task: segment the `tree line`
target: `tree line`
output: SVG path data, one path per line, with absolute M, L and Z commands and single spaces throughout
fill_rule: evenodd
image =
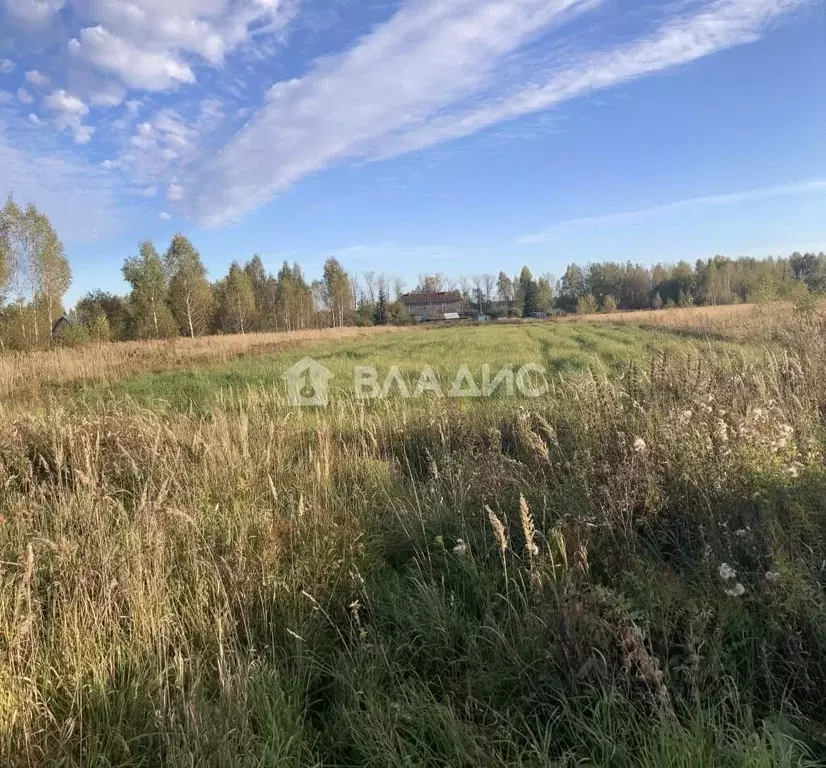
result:
M 406 290 L 403 279 L 371 271 L 358 275 L 348 273 L 335 257 L 326 260 L 321 278 L 308 282 L 299 264 L 284 262 L 276 274 L 269 273 L 258 254 L 245 263 L 233 261 L 224 277 L 211 282 L 198 250 L 184 234 L 176 234 L 162 254 L 149 239 L 140 243 L 137 254 L 125 259 L 121 272 L 131 291 L 124 296 L 98 290 L 87 292 L 68 315 L 71 322 L 65 332 L 65 342 L 154 339 L 222 333 L 271 332 L 350 325 L 401 324 L 413 322 L 400 299 Z M 795 253 L 788 257 L 759 259 L 715 257 L 694 262 L 659 263 L 650 268 L 636 263 L 594 262 L 585 266 L 570 264 L 559 280 L 547 273 L 535 278 L 527 266 L 516 275 L 483 273 L 451 279 L 440 273 L 420 275 L 413 292 L 458 291 L 464 311 L 495 316 L 536 316 L 560 311 L 586 313 L 775 300 L 826 289 L 826 254 Z M 62 302 L 71 284 L 71 269 L 62 244 L 47 217 L 32 204 L 21 208 L 10 195 L 0 214 L 0 348 L 22 350 L 48 347 L 55 320 L 66 313 Z

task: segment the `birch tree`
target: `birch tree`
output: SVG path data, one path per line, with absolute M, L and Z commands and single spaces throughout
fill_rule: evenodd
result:
M 243 270 L 237 262 L 232 262 L 228 274 L 219 287 L 219 319 L 221 330 L 245 334 L 249 328 L 254 318 L 256 307 L 255 296 L 252 284 L 248 274 Z
M 331 313 L 332 327 L 343 327 L 344 323 L 345 311 L 353 307 L 353 293 L 350 278 L 336 258 L 328 258 L 324 265 L 323 278 L 325 289 L 326 302 Z
M 166 269 L 170 276 L 169 287 L 169 305 L 181 333 L 193 338 L 204 333 L 208 330 L 213 314 L 213 294 L 200 255 L 187 237 L 176 233 L 165 255 Z
M 137 338 L 165 338 L 175 335 L 175 321 L 166 303 L 168 284 L 163 261 L 151 241 L 147 240 L 140 243 L 140 252 L 138 256 L 128 258 L 122 268 L 123 277 L 132 287 L 130 298 L 133 326 L 133 335 Z
M 24 347 L 28 344 L 26 324 L 26 303 L 31 294 L 30 289 L 31 284 L 30 271 L 29 241 L 24 213 L 10 194 L 0 216 L 0 238 L 3 242 L 3 248 L 6 277 L 6 288 L 17 311 L 20 336 L 20 345 Z
M 49 334 L 50 333 L 62 305 L 62 301 L 71 284 L 72 277 L 70 264 L 65 254 L 64 247 L 47 217 L 39 212 L 32 206 L 27 212 L 29 223 L 29 231 L 32 242 L 30 253 L 32 260 L 32 272 L 36 294 L 40 296 L 46 308 Z

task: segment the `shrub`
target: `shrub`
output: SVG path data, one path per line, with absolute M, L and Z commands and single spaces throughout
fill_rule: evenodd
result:
M 577 314 L 584 315 L 593 314 L 597 312 L 597 303 L 595 297 L 591 294 L 585 294 L 578 299 L 576 309 Z
M 602 311 L 606 313 L 613 313 L 617 311 L 617 304 L 616 299 L 611 295 L 609 294 L 603 297 L 602 304 Z

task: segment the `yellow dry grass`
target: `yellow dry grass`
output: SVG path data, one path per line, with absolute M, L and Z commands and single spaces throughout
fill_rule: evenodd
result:
M 575 320 L 602 321 L 607 322 L 627 322 L 651 324 L 679 327 L 684 325 L 711 324 L 717 324 L 743 318 L 756 310 L 758 305 L 752 304 L 726 305 L 678 308 L 663 310 L 645 310 L 618 312 L 580 316 L 571 316 L 564 318 L 566 321 Z
M 799 315 L 791 303 L 777 302 L 769 304 L 744 304 L 620 312 L 582 316 L 571 316 L 562 318 L 562 322 L 596 322 L 631 323 L 668 331 L 681 331 L 699 335 L 709 335 L 739 341 L 762 341 L 770 339 L 791 323 L 796 324 L 800 319 L 794 320 L 795 315 Z M 822 304 L 819 312 L 825 311 Z
M 358 337 L 396 332 L 404 329 L 392 326 L 378 326 L 369 328 L 352 327 L 288 332 L 213 336 L 156 341 L 109 343 L 72 349 L 59 349 L 29 353 L 13 353 L 0 356 L 0 405 L 21 396 L 35 396 L 51 389 L 83 383 L 99 383 L 114 382 L 135 374 L 185 369 L 210 364 L 219 364 L 242 356 L 266 353 L 318 341 Z

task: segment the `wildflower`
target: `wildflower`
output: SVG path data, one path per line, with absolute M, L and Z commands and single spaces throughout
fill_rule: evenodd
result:
M 725 590 L 725 594 L 729 596 L 734 598 L 742 596 L 746 592 L 745 588 L 741 582 L 737 582 L 733 587 Z
M 799 470 L 796 465 L 792 465 L 787 467 L 782 471 L 786 474 L 791 478 L 796 480 L 799 476 Z
M 685 422 L 691 419 L 694 413 L 690 410 L 686 410 L 681 413 L 681 421 Z
M 457 555 L 462 556 L 466 555 L 469 551 L 469 547 L 463 539 L 459 538 L 456 544 L 453 548 L 453 553 Z
M 767 571 L 765 575 L 765 579 L 770 583 L 776 583 L 780 578 L 780 573 L 775 571 Z
M 720 566 L 718 571 L 719 575 L 723 580 L 728 581 L 732 579 L 736 576 L 736 572 L 731 566 L 724 562 Z
M 745 538 L 748 534 L 749 533 L 748 529 L 739 529 L 735 531 L 735 536 L 738 538 Z
M 637 437 L 634 441 L 633 446 L 633 450 L 637 453 L 643 453 L 647 450 L 647 446 L 643 438 Z

